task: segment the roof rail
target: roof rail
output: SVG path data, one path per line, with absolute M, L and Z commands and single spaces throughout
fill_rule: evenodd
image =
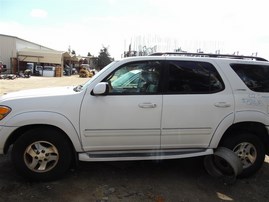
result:
M 265 59 L 260 57 L 250 56 L 237 55 L 221 54 L 213 54 L 201 53 L 197 53 L 179 52 L 157 52 L 150 55 L 151 56 L 157 56 L 172 55 L 176 56 L 177 55 L 185 56 L 196 57 L 206 57 L 223 58 L 240 59 L 249 59 L 259 61 L 269 61 Z

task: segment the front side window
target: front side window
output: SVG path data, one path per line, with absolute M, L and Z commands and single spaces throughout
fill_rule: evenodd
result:
M 172 94 L 203 94 L 221 92 L 224 88 L 224 84 L 219 74 L 215 68 L 212 64 L 206 62 L 186 61 L 169 61 L 168 66 L 169 76 L 167 82 L 168 82 L 166 92 Z
M 115 71 L 107 77 L 104 81 L 108 83 L 109 87 L 109 91 L 108 94 L 115 95 L 121 95 L 144 94 L 155 94 L 159 92 L 159 85 L 161 66 L 161 62 L 157 61 L 143 61 L 139 62 L 129 63 L 122 66 Z
M 269 92 L 269 66 L 265 65 L 242 64 L 231 64 L 232 69 L 236 72 L 236 73 L 246 85 L 247 87 L 253 91 L 260 92 Z

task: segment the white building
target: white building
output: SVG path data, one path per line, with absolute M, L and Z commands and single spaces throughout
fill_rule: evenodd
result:
M 79 59 L 71 55 L 67 52 L 61 51 L 57 51 L 47 47 L 13 36 L 6 35 L 0 34 L 0 60 L 6 65 L 8 72 L 15 73 L 24 68 L 27 62 L 36 63 L 36 64 L 40 63 L 47 64 L 59 65 L 63 67 L 66 61 L 74 61 L 75 63 Z

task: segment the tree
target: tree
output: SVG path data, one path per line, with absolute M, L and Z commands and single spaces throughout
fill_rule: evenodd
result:
M 102 69 L 104 67 L 113 61 L 114 61 L 114 59 L 110 57 L 110 55 L 108 51 L 108 48 L 103 46 L 103 47 L 100 51 L 98 58 L 98 68 Z
M 75 50 L 72 50 L 72 54 L 75 55 L 76 55 L 76 54 Z
M 90 52 L 88 52 L 87 56 L 92 56 Z

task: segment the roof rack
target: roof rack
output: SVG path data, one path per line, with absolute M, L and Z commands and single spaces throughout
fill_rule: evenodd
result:
M 249 59 L 259 61 L 269 61 L 265 59 L 260 57 L 250 56 L 237 55 L 221 54 L 213 54 L 201 53 L 197 53 L 179 52 L 157 52 L 150 55 L 151 56 L 157 56 L 172 55 L 176 56 L 177 55 L 185 56 L 196 57 L 206 57 L 223 58 L 240 59 Z

